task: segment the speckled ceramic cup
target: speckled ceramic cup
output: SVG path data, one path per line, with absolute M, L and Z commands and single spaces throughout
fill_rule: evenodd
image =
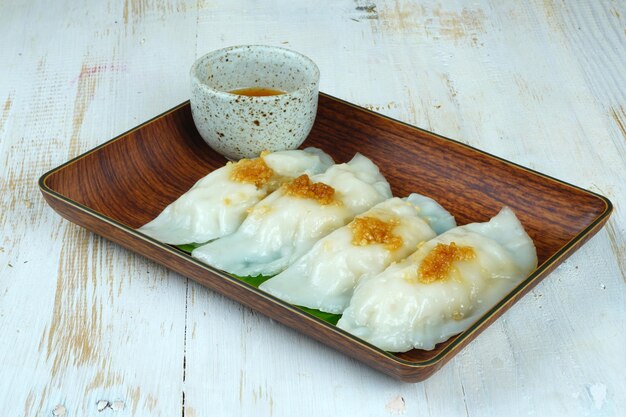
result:
M 302 54 L 283 48 L 268 46 L 253 45 L 231 47 L 211 52 L 197 60 L 191 68 L 191 106 L 194 122 L 203 139 L 214 149 L 230 159 L 256 157 L 264 150 L 272 151 L 297 148 L 307 137 L 312 127 L 317 111 L 319 80 L 319 70 L 314 62 Z M 248 96 L 233 94 L 228 91 L 257 87 L 284 91 L 285 94 L 266 96 Z

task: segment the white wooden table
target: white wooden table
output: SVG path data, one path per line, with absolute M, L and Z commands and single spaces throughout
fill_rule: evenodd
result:
M 626 416 L 626 3 L 622 1 L 395 1 L 389 0 L 263 1 L 76 1 L 0 0 L 0 411 L 2 416 L 227 416 L 234 415 L 315 416 L 456 415 L 479 416 Z M 39 175 L 54 167 L 188 98 L 188 68 L 200 54 L 229 45 L 251 43 L 282 45 L 310 55 L 322 70 L 321 90 L 388 115 L 453 138 L 611 198 L 616 208 L 606 227 L 438 373 L 421 384 L 400 383 L 66 221 L 45 205 L 36 185 Z

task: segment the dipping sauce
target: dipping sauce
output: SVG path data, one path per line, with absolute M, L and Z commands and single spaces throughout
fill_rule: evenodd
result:
M 236 89 L 228 92 L 234 94 L 254 97 L 269 96 L 279 95 L 286 94 L 286 92 L 280 90 L 262 87 L 251 87 L 247 88 Z

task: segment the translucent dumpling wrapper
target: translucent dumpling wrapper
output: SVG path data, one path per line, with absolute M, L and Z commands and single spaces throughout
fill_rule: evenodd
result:
M 403 259 L 415 251 L 418 244 L 437 236 L 432 226 L 434 224 L 440 232 L 450 229 L 456 225 L 453 217 L 442 207 L 432 199 L 418 194 L 413 194 L 406 199 L 392 198 L 381 203 L 357 217 L 349 224 L 334 231 L 317 242 L 312 249 L 284 271 L 262 284 L 261 289 L 290 303 L 336 314 L 342 313 L 348 305 L 355 287 L 363 275 L 380 273 L 393 262 Z
M 438 203 L 433 199 L 417 193 L 413 193 L 406 198 L 407 201 L 419 208 L 419 217 L 426 220 L 436 234 L 440 234 L 452 228 L 456 227 L 456 222 L 454 217 Z
M 230 163 L 212 172 L 198 181 L 192 188 L 164 209 L 155 219 L 137 230 L 165 243 L 174 244 L 204 243 L 232 233 L 239 227 L 247 215 L 249 209 L 284 183 L 302 174 L 315 175 L 323 172 L 334 163 L 332 158 L 318 148 L 307 148 L 303 150 L 289 150 L 263 154 L 258 158 L 241 160 L 235 163 Z
M 499 214 L 486 223 L 475 223 L 455 228 L 423 244 L 417 251 L 404 261 L 392 265 L 378 275 L 369 275 L 360 281 L 348 306 L 338 323 L 339 327 L 384 350 L 395 352 L 404 352 L 414 348 L 432 350 L 436 345 L 465 330 L 530 274 L 537 266 L 536 250 L 532 241 L 515 215 L 509 208 L 504 207 Z
M 310 177 L 302 176 L 286 184 L 253 207 L 249 215 L 235 233 L 195 249 L 192 253 L 193 256 L 215 267 L 240 276 L 274 275 L 282 271 L 311 248 L 316 241 L 352 220 L 354 216 L 391 197 L 390 186 L 372 161 L 360 154 L 356 154 L 350 162 L 331 166 L 325 173 Z

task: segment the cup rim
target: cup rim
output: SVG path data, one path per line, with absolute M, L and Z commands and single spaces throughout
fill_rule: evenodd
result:
M 214 50 L 203 55 L 194 62 L 190 70 L 190 75 L 192 79 L 199 87 L 217 95 L 221 95 L 227 98 L 234 99 L 244 97 L 251 100 L 258 101 L 265 101 L 276 100 L 276 97 L 285 96 L 283 97 L 291 96 L 299 92 L 304 92 L 312 90 L 319 84 L 320 72 L 316 63 L 309 57 L 301 53 L 291 49 L 277 46 L 257 44 L 241 44 Z M 313 74 L 314 82 L 305 84 L 301 87 L 277 96 L 244 96 L 216 89 L 210 86 L 198 77 L 198 67 L 213 56 L 222 54 L 231 51 L 243 49 L 277 50 L 283 53 L 291 54 L 303 60 L 313 68 Z

